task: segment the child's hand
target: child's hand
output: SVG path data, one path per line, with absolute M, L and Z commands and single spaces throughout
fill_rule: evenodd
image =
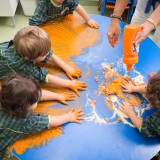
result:
M 78 80 L 73 80 L 72 82 L 71 80 L 71 85 L 68 87 L 75 92 L 79 97 L 80 95 L 78 91 L 79 90 L 86 90 L 86 88 L 87 86 L 85 82 L 77 81 Z
M 75 122 L 80 124 L 83 123 L 78 120 L 83 120 L 85 119 L 81 117 L 85 114 L 81 111 L 83 110 L 78 110 L 76 111 L 73 109 L 72 108 L 70 112 L 68 112 L 69 120 L 69 122 Z
M 87 23 L 90 27 L 98 29 L 98 27 L 99 27 L 97 22 L 92 19 L 89 19 L 87 22 Z
M 120 104 L 120 108 L 119 109 L 125 114 L 129 116 L 131 114 L 135 114 L 135 112 L 133 106 L 127 102 L 122 102 L 122 104 Z
M 72 68 L 71 70 L 66 72 L 66 73 L 68 77 L 68 78 L 72 80 L 74 78 L 72 77 L 80 78 L 81 76 L 81 71 L 77 68 Z
M 134 92 L 134 88 L 135 86 L 130 82 L 124 80 L 121 85 L 121 87 L 125 88 L 124 89 L 123 92 L 131 93 Z
M 72 100 L 76 100 L 74 99 L 75 95 L 71 93 L 63 93 L 65 94 L 60 94 L 60 95 L 57 100 L 63 104 L 68 105 L 68 102 L 66 102 L 67 100 L 71 101 Z

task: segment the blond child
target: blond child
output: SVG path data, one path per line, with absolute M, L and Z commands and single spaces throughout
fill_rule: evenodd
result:
M 32 25 L 39 26 L 47 22 L 52 21 L 58 20 L 67 15 L 72 13 L 74 10 L 86 20 L 87 24 L 91 27 L 98 28 L 98 26 L 97 22 L 90 18 L 86 11 L 85 10 L 80 4 L 79 6 L 78 0 L 39 0 L 38 3 L 38 5 L 33 16 L 29 19 L 29 25 Z
M 58 87 L 62 87 L 69 88 L 74 91 L 79 95 L 78 90 L 85 90 L 86 86 L 85 82 L 83 82 L 75 80 L 71 80 L 63 79 L 48 73 L 48 69 L 40 67 L 35 65 L 35 62 L 40 62 L 48 64 L 49 63 L 53 63 L 59 67 L 66 72 L 67 76 L 72 79 L 73 77 L 80 78 L 81 74 L 80 70 L 78 69 L 73 68 L 68 65 L 58 57 L 55 55 L 51 49 L 51 44 L 50 39 L 47 33 L 42 29 L 36 26 L 28 26 L 19 30 L 15 36 L 13 41 L 2 43 L 0 45 L 0 79 L 6 78 L 7 74 L 13 73 L 22 73 L 28 75 L 33 78 L 39 81 L 40 82 L 53 84 L 53 86 Z M 42 100 L 48 101 L 49 100 L 57 100 L 61 102 L 62 103 L 67 104 L 66 100 L 74 100 L 74 95 L 70 93 L 66 94 L 60 94 L 52 92 L 46 90 L 42 90 Z
M 148 116 L 146 120 L 142 120 L 141 118 L 137 116 L 134 110 L 134 107 L 129 104 L 130 103 L 125 102 L 121 104 L 120 109 L 123 112 L 129 117 L 135 126 L 136 127 L 139 129 L 140 133 L 141 133 L 145 136 L 149 137 L 154 136 L 160 136 L 160 72 L 152 76 L 148 82 L 147 86 L 143 85 L 144 86 L 136 86 L 129 82 L 124 82 L 124 84 L 122 84 L 123 89 L 124 87 L 124 92 L 130 93 L 134 92 L 145 93 L 147 99 L 152 107 L 154 107 L 158 108 L 152 115 Z
M 41 97 L 41 89 L 39 85 L 36 81 L 29 77 L 24 75 L 12 74 L 11 74 L 3 81 L 1 90 L 0 95 L 0 134 L 0 159 L 4 158 L 6 148 L 12 144 L 18 139 L 27 134 L 38 132 L 40 131 L 50 129 L 48 128 L 59 126 L 69 122 L 82 123 L 79 121 L 85 119 L 80 116 L 84 115 L 85 114 L 81 111 L 71 111 L 65 114 L 58 116 L 51 116 L 43 114 L 37 114 L 33 113 L 33 111 L 37 106 L 38 101 Z

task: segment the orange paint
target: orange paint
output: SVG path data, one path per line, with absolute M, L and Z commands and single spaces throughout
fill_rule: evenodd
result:
M 121 89 L 121 85 L 123 81 L 123 77 L 119 76 L 115 78 L 111 81 L 112 82 L 107 83 L 105 87 L 106 95 L 106 96 L 112 94 L 116 94 L 118 97 L 123 99 L 123 100 L 128 102 L 132 105 L 136 106 L 140 105 L 141 102 L 139 98 L 136 96 L 132 94 L 128 94 L 127 98 L 124 93 L 123 93 Z
M 97 100 L 92 100 L 90 104 L 90 107 L 93 108 L 95 107 L 96 101 Z
M 99 32 L 97 29 L 92 28 L 85 24 L 83 19 L 79 15 L 73 14 L 74 15 L 69 15 L 60 21 L 49 23 L 44 24 L 42 27 L 50 36 L 51 40 L 51 49 L 55 52 L 53 53 L 57 55 L 61 58 L 67 63 L 76 68 L 76 64 L 71 61 L 71 56 L 77 56 L 82 53 L 82 50 L 87 47 L 95 46 L 96 45 L 95 41 L 99 41 L 101 40 Z M 31 134 L 15 142 L 10 148 L 10 150 L 14 148 L 17 153 L 20 154 L 24 153 L 27 148 L 31 148 L 35 146 L 39 147 L 41 145 L 46 144 L 46 142 L 51 140 L 52 137 L 57 137 L 61 135 L 62 135 L 62 129 L 59 127 L 52 129 L 33 134 Z M 44 113 L 50 115 L 58 115 L 63 114 L 69 111 L 71 109 L 67 106 L 59 108 L 53 108 L 55 107 L 48 108 L 48 106 L 52 106 L 58 102 L 49 101 L 51 102 L 40 102 L 38 106 L 34 111 L 36 113 Z M 50 84 L 41 84 L 42 88 L 45 89 L 56 92 L 61 93 L 65 93 L 69 91 L 69 89 L 65 89 L 63 88 L 59 89 L 55 88 Z M 58 68 L 51 65 L 49 68 L 49 72 L 50 74 L 59 75 L 57 76 L 64 74 L 64 72 Z M 84 104 L 77 99 L 75 104 L 74 109 L 82 109 Z M 78 85 L 81 89 L 84 89 L 84 86 Z M 75 88 L 72 88 L 76 91 L 77 87 L 73 86 Z
M 64 60 L 68 62 L 73 65 L 73 62 L 70 61 L 71 56 L 78 56 L 81 52 L 82 54 L 82 49 L 87 48 L 85 47 L 96 46 L 95 41 L 99 41 L 101 40 L 99 31 L 96 29 L 89 27 L 84 21 L 82 17 L 77 14 L 72 14 L 74 15 L 69 15 L 60 21 L 57 21 L 49 23 L 44 24 L 42 27 L 45 31 L 47 31 L 51 38 L 51 48 L 53 49 L 54 53 L 60 57 Z
M 133 45 L 133 43 L 136 37 L 137 33 L 141 31 L 142 29 L 142 27 L 138 25 L 133 25 L 134 24 L 130 25 L 126 25 L 124 29 L 123 40 L 123 54 L 124 52 L 123 62 L 126 64 L 128 72 L 129 71 L 131 71 L 134 64 L 135 65 L 138 61 L 138 52 L 139 52 L 137 48 Z

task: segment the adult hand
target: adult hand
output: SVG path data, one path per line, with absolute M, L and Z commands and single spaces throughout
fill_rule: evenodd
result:
M 119 20 L 115 19 L 112 19 L 110 26 L 106 34 L 107 34 L 110 45 L 114 48 L 117 43 L 118 45 L 118 41 L 120 32 L 121 29 L 119 24 Z
M 154 28 L 153 24 L 149 23 L 151 22 L 146 21 L 141 25 L 142 27 L 142 28 L 141 32 L 138 32 L 135 39 L 133 43 L 136 45 L 137 45 L 145 39 L 146 39 L 146 38 Z

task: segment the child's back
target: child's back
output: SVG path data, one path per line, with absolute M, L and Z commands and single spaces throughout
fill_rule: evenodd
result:
M 0 159 L 3 159 L 5 152 L 6 148 L 12 144 L 18 139 L 27 134 L 28 134 L 48 129 L 51 127 L 56 127 L 68 122 L 71 122 L 82 123 L 78 120 L 83 120 L 84 118 L 80 117 L 84 114 L 80 111 L 75 111 L 73 110 L 65 114 L 58 116 L 51 116 L 43 114 L 37 114 L 33 113 L 33 111 L 37 106 L 38 101 L 41 97 L 41 89 L 38 83 L 29 77 L 22 75 L 13 74 L 9 76 L 3 81 L 1 90 L 0 95 Z

